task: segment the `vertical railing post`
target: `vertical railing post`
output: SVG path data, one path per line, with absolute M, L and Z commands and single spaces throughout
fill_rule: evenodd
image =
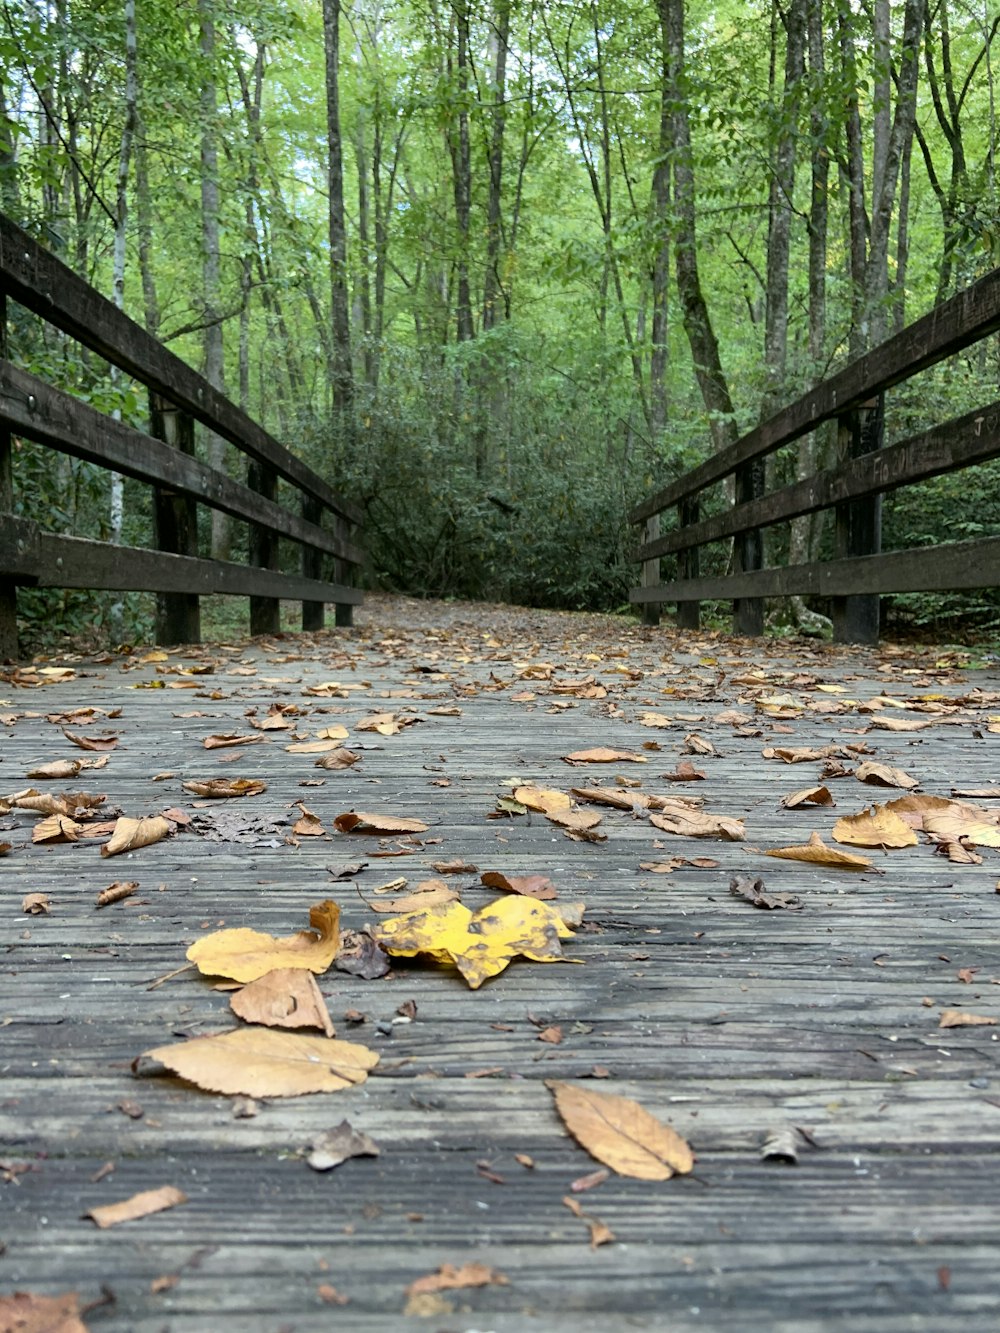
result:
M 249 533 L 249 565 L 272 570 L 278 569 L 278 537 L 270 528 L 262 524 L 251 523 Z M 250 632 L 252 636 L 280 633 L 280 601 L 275 597 L 250 596 Z M 252 460 L 248 466 L 248 486 L 264 498 L 273 501 L 277 498 L 277 474 L 273 468 Z
M 659 586 L 661 581 L 660 557 L 642 561 L 641 576 L 641 586 L 645 588 L 654 588 Z M 661 604 L 657 602 L 644 602 L 642 606 L 642 624 L 646 626 L 657 626 L 660 622 Z M 643 541 L 646 545 L 660 537 L 660 516 L 658 513 L 649 517 L 644 524 Z
M 307 631 L 323 630 L 325 621 L 325 604 L 321 601 L 304 601 L 302 603 L 302 630 Z M 301 556 L 302 577 L 317 579 L 322 579 L 322 554 L 317 548 L 303 544 Z M 321 501 L 303 492 L 301 503 L 301 515 L 304 520 L 317 525 L 321 524 L 324 508 Z
M 838 559 L 878 554 L 881 549 L 882 495 L 871 495 L 838 504 L 835 511 L 835 554 Z M 841 466 L 850 460 L 881 448 L 884 436 L 884 393 L 838 418 L 837 460 Z M 878 594 L 858 594 L 833 598 L 832 615 L 835 642 L 874 644 L 879 641 L 880 599 Z
M 335 606 L 335 625 L 339 628 L 347 628 L 353 626 L 353 604 L 337 602 Z M 353 583 L 352 566 L 350 562 L 337 559 L 334 563 L 334 577 L 336 582 L 348 587 Z M 335 515 L 334 528 L 336 536 L 345 542 L 349 542 L 352 535 L 352 525 L 349 520 L 339 515 Z
M 696 545 L 678 552 L 677 571 L 677 579 L 691 579 L 699 577 L 700 569 L 700 552 Z M 685 601 L 677 604 L 677 628 L 696 630 L 700 629 L 700 603 L 696 601 Z M 684 498 L 678 504 L 678 527 L 682 529 L 698 522 L 700 518 L 700 502 L 697 496 Z
M 198 556 L 197 503 L 193 498 L 181 495 L 167 487 L 153 487 L 154 546 L 161 551 L 194 557 Z M 198 593 L 160 593 L 156 598 L 155 639 L 158 644 L 200 643 L 200 604 Z M 194 428 L 192 418 L 152 390 L 149 395 L 151 434 L 191 456 L 194 452 Z
M 16 602 L 16 586 L 13 579 L 6 578 L 0 569 L 0 660 L 15 660 L 18 655 L 18 644 Z M 5 514 L 12 514 L 14 506 L 11 431 L 4 426 L 0 426 L 0 523 Z M 7 324 L 6 295 L 0 292 L 0 357 L 7 358 Z
M 748 572 L 763 568 L 763 542 L 761 530 L 756 528 L 737 534 L 734 543 L 734 572 Z M 764 628 L 764 600 L 760 598 L 738 598 L 733 601 L 733 634 L 747 636 L 760 636 Z M 735 505 L 740 506 L 764 495 L 764 464 L 762 459 L 754 459 L 735 470 Z

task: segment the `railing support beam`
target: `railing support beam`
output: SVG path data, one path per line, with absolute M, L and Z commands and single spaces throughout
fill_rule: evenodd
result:
M 834 541 L 836 557 L 840 559 L 878 554 L 881 549 L 882 496 L 876 493 L 836 505 Z M 884 439 L 884 393 L 860 407 L 838 418 L 838 463 L 842 466 L 850 460 L 880 449 Z M 878 594 L 859 594 L 832 599 L 832 616 L 835 642 L 875 644 L 879 641 L 880 619 L 880 600 Z
M 154 544 L 161 551 L 188 556 L 198 556 L 197 502 L 164 486 L 155 486 L 153 491 Z M 201 637 L 199 596 L 195 593 L 159 593 L 156 598 L 155 639 L 158 644 L 199 643 Z M 151 434 L 187 455 L 194 455 L 194 420 L 156 392 L 149 392 Z
M 271 528 L 251 523 L 249 535 L 249 564 L 269 570 L 278 570 L 278 537 Z M 254 636 L 280 633 L 280 603 L 277 598 L 250 596 L 250 633 Z M 248 466 L 247 481 L 248 487 L 272 502 L 276 500 L 278 475 L 273 468 L 252 460 Z
M 324 602 L 303 601 L 301 622 L 303 631 L 315 631 L 324 629 L 325 619 L 325 606 Z M 304 577 L 318 579 L 322 578 L 322 556 L 319 550 L 308 545 L 302 545 L 301 570 Z M 323 506 L 318 500 L 311 496 L 303 494 L 301 504 L 301 512 L 304 520 L 317 525 L 321 524 L 323 513 Z

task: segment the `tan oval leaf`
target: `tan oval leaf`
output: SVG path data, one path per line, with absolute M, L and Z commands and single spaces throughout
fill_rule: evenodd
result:
M 335 771 L 349 768 L 358 762 L 361 756 L 345 748 L 339 747 L 315 761 L 315 766 L 328 771 Z
M 783 859 L 788 859 L 854 870 L 876 870 L 870 859 L 852 854 L 842 852 L 825 844 L 818 833 L 813 831 L 807 844 L 765 850 L 766 855 Z
M 743 841 L 747 835 L 742 821 L 734 818 L 703 813 L 695 810 L 668 809 L 650 816 L 650 822 L 656 827 L 666 832 L 679 836 L 717 838 L 730 841 Z
M 177 1188 L 170 1186 L 162 1186 L 156 1189 L 144 1191 L 118 1203 L 95 1207 L 86 1213 L 102 1230 L 123 1222 L 136 1220 L 152 1214 L 187 1202 L 187 1196 Z
M 832 831 L 834 840 L 847 845 L 895 849 L 916 845 L 918 841 L 916 834 L 900 816 L 886 806 L 876 805 L 869 811 L 837 819 Z
M 834 806 L 835 802 L 827 786 L 821 786 L 803 789 L 787 795 L 783 797 L 780 804 L 784 808 L 791 809 L 806 805 L 813 806 Z
M 648 763 L 648 759 L 644 756 L 634 752 L 603 747 L 597 747 L 591 749 L 574 752 L 564 757 L 564 762 L 571 764 L 626 762 Z
M 601 823 L 601 816 L 592 811 L 557 810 L 559 811 L 547 812 L 545 817 L 552 823 L 562 828 L 578 832 L 584 832 L 594 828 Z
M 237 797 L 243 797 L 261 794 L 267 789 L 267 785 L 263 780 L 239 778 L 218 778 L 203 780 L 192 780 L 182 784 L 184 789 L 200 797 L 212 799 L 223 799 Z
M 688 1173 L 693 1169 L 694 1155 L 689 1145 L 671 1128 L 658 1120 L 637 1103 L 630 1099 L 549 1079 L 545 1084 L 554 1095 L 557 1109 L 569 1132 L 591 1155 L 621 1175 L 648 1180 L 665 1180 L 676 1174 Z
M 129 851 L 134 851 L 158 842 L 173 832 L 173 824 L 161 816 L 153 816 L 137 819 L 122 817 L 116 821 L 111 837 L 108 842 L 101 847 L 101 856 L 106 857 Z
M 901 769 L 873 761 L 866 761 L 859 765 L 855 772 L 856 778 L 860 781 L 873 785 L 906 789 L 913 789 L 919 785 L 919 781 L 906 773 Z
M 411 833 L 427 832 L 429 826 L 419 819 L 394 817 L 386 814 L 350 811 L 337 816 L 334 823 L 338 830 L 345 833 L 352 832 L 376 834 Z
M 564 792 L 552 789 L 541 789 L 530 786 L 522 786 L 515 789 L 514 794 L 514 799 L 532 810 L 547 813 L 563 810 L 569 810 L 572 805 L 571 798 Z
M 363 1082 L 380 1057 L 361 1044 L 252 1026 L 217 1036 L 202 1037 L 145 1051 L 142 1057 L 156 1060 L 174 1073 L 208 1091 L 254 1097 L 288 1097 L 323 1091 L 334 1092 Z
M 552 900 L 558 896 L 557 891 L 550 879 L 542 875 L 516 876 L 509 876 L 501 872 L 492 871 L 483 873 L 480 878 L 484 886 L 530 897 L 540 900 Z

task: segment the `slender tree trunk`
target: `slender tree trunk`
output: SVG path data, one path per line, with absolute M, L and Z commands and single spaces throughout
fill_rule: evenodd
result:
M 489 154 L 489 187 L 487 217 L 487 252 L 484 278 L 482 328 L 488 331 L 497 322 L 497 302 L 503 286 L 500 274 L 500 262 L 502 238 L 502 173 L 505 124 L 506 66 L 509 36 L 511 0 L 496 0 L 491 38 L 493 79 L 492 94 L 491 134 Z
M 466 103 L 469 67 L 469 25 L 468 0 L 456 0 L 454 11 L 456 23 L 456 43 L 455 70 L 458 110 L 454 127 L 449 139 L 453 168 L 453 184 L 458 243 L 457 270 L 456 334 L 459 343 L 471 340 L 474 336 L 469 269 L 470 220 L 471 216 L 471 163 L 468 108 Z
M 217 119 L 217 94 L 215 76 L 215 41 L 214 0 L 198 0 L 202 81 L 201 90 L 201 174 L 202 264 L 205 377 L 212 386 L 221 392 L 225 392 L 223 333 L 220 306 L 220 242 Z M 211 516 L 211 554 L 214 559 L 228 559 L 230 534 L 227 516 L 213 508 Z M 221 472 L 225 465 L 225 441 L 210 430 L 206 435 L 206 451 L 210 465 Z
M 335 406 L 343 431 L 350 431 L 354 391 L 350 325 L 350 306 L 347 276 L 347 256 L 343 177 L 343 158 L 339 102 L 339 40 L 340 0 L 323 0 L 324 37 L 326 65 L 330 264 L 331 270 L 331 322 L 333 334 Z
M 154 271 L 152 264 L 153 239 L 152 203 L 149 180 L 145 129 L 140 118 L 136 128 L 135 158 L 136 202 L 139 266 L 143 296 L 143 310 L 146 330 L 154 336 L 158 336 L 160 323 L 160 312 Z
M 660 115 L 658 154 L 651 188 L 650 211 L 654 237 L 654 251 L 651 278 L 652 305 L 650 371 L 650 428 L 654 450 L 659 448 L 668 417 L 667 375 L 669 352 L 670 209 L 671 202 L 672 103 L 670 98 L 667 75 L 669 60 L 665 31 L 661 30 L 661 66 L 664 76 L 661 80 Z

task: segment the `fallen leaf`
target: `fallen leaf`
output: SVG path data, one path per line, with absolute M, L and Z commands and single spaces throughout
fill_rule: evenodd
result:
M 322 1172 L 335 1168 L 350 1158 L 361 1156 L 378 1156 L 381 1150 L 368 1135 L 354 1129 L 345 1119 L 332 1130 L 325 1131 L 312 1140 L 307 1162 L 312 1169 Z
M 49 915 L 51 908 L 50 900 L 47 894 L 40 892 L 31 892 L 23 896 L 21 906 L 24 913 L 32 915 Z
M 650 823 L 663 831 L 679 836 L 717 838 L 729 841 L 743 841 L 746 836 L 742 820 L 690 810 L 684 811 L 672 809 L 650 815 Z
M 32 843 L 53 842 L 76 842 L 83 825 L 64 815 L 54 814 L 37 821 L 32 830 Z
M 667 716 L 661 713 L 653 711 L 648 711 L 641 714 L 638 719 L 639 724 L 647 727 L 656 728 L 670 728 L 673 724 L 672 720 Z
M 266 742 L 266 736 L 250 734 L 241 734 L 233 732 L 229 733 L 211 735 L 203 740 L 202 745 L 207 750 L 241 746 L 249 744 L 262 743 Z
M 328 771 L 336 771 L 348 768 L 357 763 L 361 758 L 360 754 L 351 751 L 345 748 L 337 748 L 330 753 L 315 761 L 315 766 Z
M 234 778 L 217 778 L 204 780 L 194 780 L 183 783 L 183 789 L 203 798 L 216 799 L 224 799 L 262 794 L 267 788 L 266 782 L 256 779 Z
M 736 876 L 730 882 L 730 892 L 735 896 L 743 899 L 756 908 L 767 909 L 786 909 L 799 910 L 802 906 L 800 899 L 793 894 L 766 892 L 763 878 L 752 879 L 747 876 Z
M 856 778 L 860 781 L 873 785 L 910 789 L 919 786 L 919 781 L 898 768 L 872 761 L 866 761 L 859 765 L 855 772 Z
M 329 1038 L 255 1027 L 241 1028 L 221 1035 L 195 1038 L 176 1044 L 145 1050 L 140 1058 L 155 1060 L 180 1077 L 207 1091 L 256 1097 L 288 1097 L 323 1091 L 333 1092 L 364 1082 L 380 1056 L 362 1045 Z
M 309 915 L 311 930 L 298 932 L 295 936 L 278 938 L 247 928 L 226 929 L 206 935 L 189 947 L 186 956 L 205 975 L 222 976 L 245 983 L 254 981 L 278 967 L 306 968 L 315 973 L 326 972 L 335 957 L 339 942 L 339 907 L 329 899 L 310 908 Z
M 471 874 L 478 873 L 478 867 L 459 858 L 448 862 L 431 862 L 431 868 L 440 875 L 463 874 Z
M 101 736 L 89 736 L 71 732 L 64 729 L 63 734 L 67 740 L 81 748 L 90 751 L 110 751 L 117 747 L 120 738 L 114 734 L 109 734 Z
M 325 832 L 322 823 L 317 815 L 309 809 L 300 801 L 295 803 L 301 814 L 293 826 L 292 832 L 298 836 L 324 836 Z
M 570 810 L 572 803 L 571 798 L 563 792 L 556 790 L 541 789 L 528 786 L 522 786 L 515 789 L 514 794 L 514 800 L 532 810 L 544 813 L 551 813 Z
M 694 767 L 690 760 L 680 759 L 677 764 L 674 772 L 661 774 L 666 781 L 680 782 L 706 780 L 706 774 Z
M 131 1221 L 186 1203 L 188 1199 L 182 1191 L 171 1186 L 163 1186 L 156 1189 L 145 1191 L 117 1203 L 95 1207 L 87 1211 L 83 1216 L 90 1217 L 102 1230 L 124 1222 Z
M 98 893 L 95 906 L 100 909 L 119 901 L 123 900 L 135 894 L 139 887 L 139 882 L 135 881 L 127 882 L 116 881 Z
M 562 1202 L 575 1216 L 586 1223 L 590 1230 L 590 1244 L 592 1250 L 601 1245 L 613 1242 L 616 1238 L 611 1228 L 595 1217 L 585 1212 L 577 1199 L 570 1195 L 563 1198 Z
M 994 1017 L 983 1016 L 955 1010 L 944 1010 L 939 1021 L 939 1028 L 948 1028 L 968 1026 L 994 1026 L 998 1024 L 998 1019 Z
M 427 831 L 429 825 L 418 819 L 393 817 L 386 814 L 358 812 L 350 811 L 337 816 L 333 823 L 339 831 L 345 833 L 355 832 L 365 834 L 418 833 Z
M 428 1293 L 444 1290 L 491 1285 L 509 1285 L 509 1279 L 502 1273 L 482 1263 L 471 1262 L 458 1267 L 447 1263 L 440 1266 L 436 1272 L 417 1279 L 407 1286 L 405 1293 L 409 1298 Z
M 0 1295 L 0 1333 L 89 1333 L 81 1317 L 78 1294 L 74 1292 L 51 1296 L 19 1291 L 7 1296 Z
M 620 1175 L 649 1180 L 665 1180 L 677 1173 L 687 1173 L 693 1169 L 694 1157 L 689 1145 L 671 1128 L 665 1125 L 631 1099 L 579 1087 L 550 1079 L 545 1084 L 554 1095 L 557 1109 L 567 1128 L 586 1151 Z
M 628 762 L 647 763 L 648 759 L 644 756 L 634 752 L 603 747 L 598 747 L 592 749 L 577 751 L 563 757 L 566 763 L 573 765 L 592 763 Z
M 601 823 L 601 816 L 591 811 L 560 810 L 546 813 L 546 818 L 552 823 L 562 828 L 578 832 L 585 832 L 595 828 Z
M 825 844 L 818 833 L 813 831 L 807 844 L 773 849 L 765 849 L 765 854 L 777 858 L 788 859 L 855 870 L 875 870 L 870 859 L 840 851 Z
M 645 808 L 648 803 L 648 798 L 641 793 L 636 792 L 631 794 L 601 787 L 572 787 L 571 791 L 573 796 L 580 800 L 604 805 L 614 808 L 632 812 L 639 808 Z
M 897 849 L 918 844 L 917 835 L 901 817 L 886 806 L 876 805 L 869 811 L 837 819 L 831 834 L 836 841 L 848 845 Z M 1000 846 L 1000 829 L 997 829 L 998 842 Z
M 319 739 L 309 741 L 294 743 L 285 747 L 286 752 L 293 754 L 322 754 L 337 753 L 342 750 L 341 739 Z
M 690 733 L 684 737 L 684 752 L 690 754 L 694 753 L 704 755 L 716 755 L 717 751 L 713 743 L 709 740 L 696 733 Z
M 1000 847 L 1000 828 L 994 823 L 979 819 L 971 818 L 955 809 L 926 812 L 923 818 L 923 830 L 929 834 L 945 837 L 950 840 L 967 842 L 977 846 Z
M 371 908 L 381 914 L 405 914 L 427 910 L 433 907 L 441 906 L 459 900 L 459 892 L 439 879 L 431 879 L 420 883 L 409 894 L 368 902 Z
M 552 900 L 558 896 L 557 891 L 551 880 L 543 875 L 509 876 L 499 871 L 490 871 L 482 874 L 480 878 L 483 885 L 490 888 L 527 896 L 540 900 Z
M 497 900 L 473 913 L 463 903 L 455 902 L 423 912 L 405 915 L 379 923 L 373 930 L 373 936 L 389 954 L 405 956 L 428 955 L 439 961 L 454 964 L 474 989 L 506 968 L 513 958 L 520 955 L 537 962 L 570 961 L 563 958 L 559 939 L 572 937 L 572 932 L 556 909 L 531 898 L 513 896 Z
M 135 851 L 158 842 L 173 832 L 174 826 L 169 820 L 159 815 L 137 819 L 122 817 L 116 821 L 111 838 L 101 848 L 101 857 L 107 857 L 125 852 Z
M 604 1183 L 610 1177 L 610 1172 L 605 1168 L 599 1168 L 573 1180 L 570 1185 L 570 1189 L 574 1194 L 588 1191 Z
M 314 1027 L 323 1030 L 329 1038 L 335 1035 L 325 1001 L 310 970 L 299 967 L 281 967 L 272 970 L 246 985 L 231 997 L 230 1006 L 235 1014 L 246 1022 L 272 1027 L 291 1028 Z
M 791 809 L 806 805 L 813 806 L 834 806 L 835 802 L 827 787 L 821 786 L 803 789 L 787 795 L 783 797 L 780 803 L 783 808 Z
M 322 1283 L 317 1286 L 317 1294 L 325 1304 L 339 1306 L 343 1306 L 349 1303 L 349 1297 L 339 1291 L 332 1285 L 328 1283 Z

